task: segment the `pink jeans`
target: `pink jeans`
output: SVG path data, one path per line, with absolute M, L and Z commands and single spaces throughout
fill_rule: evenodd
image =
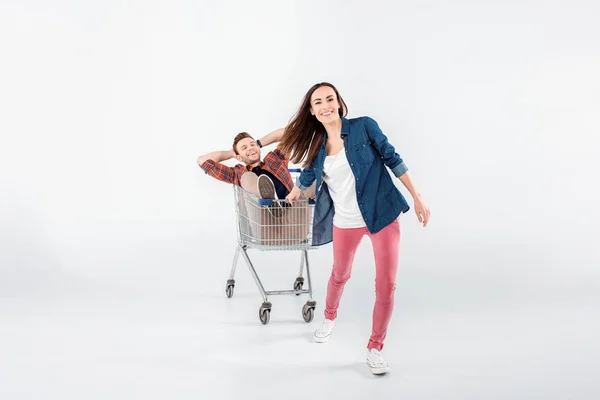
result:
M 334 263 L 327 290 L 326 305 L 324 313 L 326 319 L 333 320 L 337 317 L 337 311 L 345 284 L 351 276 L 351 270 L 356 250 L 364 235 L 369 236 L 373 246 L 376 268 L 376 278 L 375 282 L 376 298 L 373 312 L 372 333 L 367 348 L 381 350 L 386 336 L 394 305 L 394 294 L 396 286 L 395 280 L 398 267 L 400 238 L 400 221 L 396 220 L 376 234 L 370 234 L 366 227 L 358 228 L 343 229 L 333 226 L 333 237 Z

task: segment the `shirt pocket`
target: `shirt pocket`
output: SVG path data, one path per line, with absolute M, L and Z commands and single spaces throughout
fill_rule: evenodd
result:
M 354 145 L 354 152 L 357 162 L 363 164 L 372 164 L 375 159 L 374 149 L 371 145 L 371 141 L 365 141 Z

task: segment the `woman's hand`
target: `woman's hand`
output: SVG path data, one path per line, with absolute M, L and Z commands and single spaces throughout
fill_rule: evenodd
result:
M 429 208 L 425 205 L 419 196 L 415 199 L 414 204 L 415 212 L 419 221 L 419 222 L 423 224 L 423 227 L 426 227 L 430 218 L 430 212 Z
M 416 189 L 408 173 L 408 171 L 399 177 L 400 180 L 409 191 L 414 201 L 414 206 L 415 212 L 420 223 L 422 223 L 424 228 L 426 227 L 430 218 L 430 212 L 429 208 L 425 205 L 421 198 L 420 193 Z
M 291 204 L 300 197 L 301 191 L 295 184 L 291 191 L 286 197 L 286 201 Z

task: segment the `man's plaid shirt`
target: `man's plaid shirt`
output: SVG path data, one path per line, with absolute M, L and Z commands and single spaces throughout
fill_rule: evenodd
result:
M 290 191 L 293 187 L 294 183 L 288 169 L 289 157 L 283 153 L 277 148 L 266 155 L 259 167 L 270 172 Z M 221 181 L 232 184 L 239 185 L 241 177 L 244 173 L 252 171 L 249 166 L 242 164 L 238 164 L 232 167 L 210 160 L 206 160 L 201 166 L 205 173 Z

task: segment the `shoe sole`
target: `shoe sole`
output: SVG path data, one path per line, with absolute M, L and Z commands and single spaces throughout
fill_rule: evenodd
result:
M 383 375 L 389 372 L 390 371 L 389 367 L 387 368 L 375 368 L 371 367 L 371 372 L 376 375 Z
M 258 179 L 258 190 L 262 199 L 271 199 L 275 200 L 276 198 L 275 188 L 273 183 L 266 175 L 261 175 Z M 271 214 L 275 218 L 281 218 L 282 214 L 281 205 L 277 202 L 274 201 L 272 205 L 269 209 Z
M 262 198 L 267 199 L 274 199 L 276 198 L 275 193 L 275 188 L 273 182 L 267 177 L 263 175 L 261 175 L 258 179 L 258 186 L 259 192 Z
M 318 343 L 324 343 L 328 341 L 330 337 L 330 335 L 324 338 L 320 338 L 320 337 L 313 336 L 314 341 Z

